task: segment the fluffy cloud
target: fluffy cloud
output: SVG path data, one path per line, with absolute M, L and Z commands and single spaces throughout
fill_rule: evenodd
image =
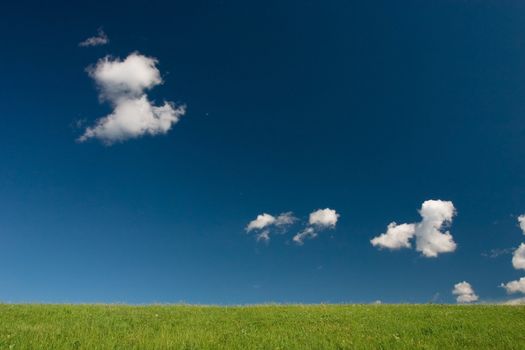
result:
M 525 269 L 525 244 L 521 243 L 519 247 L 515 250 L 513 254 L 512 263 L 515 269 Z
M 319 209 L 309 214 L 309 224 L 315 226 L 323 228 L 330 228 L 335 227 L 339 217 L 339 215 L 336 211 L 332 209 L 327 208 L 325 209 Z
M 324 209 L 319 209 L 311 213 L 310 213 L 309 217 L 308 226 L 302 231 L 298 233 L 293 237 L 293 241 L 297 244 L 300 245 L 304 244 L 304 239 L 312 239 L 317 237 L 319 231 L 327 229 L 332 229 L 336 226 L 338 219 L 340 215 L 334 210 L 329 208 Z
M 135 99 L 126 99 L 117 104 L 113 112 L 109 115 L 98 120 L 95 125 L 86 129 L 84 134 L 78 140 L 82 142 L 92 138 L 98 138 L 104 143 L 109 145 L 116 142 L 144 135 L 148 135 L 165 134 L 171 129 L 172 125 L 178 122 L 180 118 L 185 112 L 184 106 L 175 107 L 172 103 L 167 102 L 163 105 L 158 107 L 152 105 L 145 95 Z
M 454 289 L 453 289 L 452 293 L 457 296 L 456 299 L 458 303 L 469 303 L 477 301 L 479 299 L 477 295 L 475 293 L 470 283 L 464 281 L 454 285 Z
M 108 43 L 109 43 L 109 39 L 105 32 L 101 29 L 99 29 L 96 36 L 88 38 L 85 40 L 79 43 L 79 46 L 84 47 L 97 46 L 104 45 Z
M 387 226 L 387 231 L 379 236 L 372 239 L 371 242 L 373 246 L 377 246 L 381 248 L 394 249 L 406 248 L 410 248 L 412 244 L 408 241 L 415 235 L 415 224 L 405 224 L 397 225 L 394 221 Z
M 516 281 L 512 281 L 505 284 L 500 285 L 506 289 L 507 293 L 511 294 L 512 293 L 521 293 L 525 294 L 525 277 L 523 277 Z
M 441 231 L 442 227 L 451 223 L 456 211 L 451 201 L 431 200 L 427 200 L 423 204 L 419 212 L 422 217 L 422 221 L 417 225 L 416 232 L 416 250 L 421 252 L 425 257 L 437 257 L 439 253 L 453 252 L 456 248 L 456 244 L 453 239 L 452 235 L 448 231 L 444 232 Z
M 525 233 L 525 214 L 521 215 L 518 218 L 519 225 L 524 235 Z
M 166 102 L 160 106 L 153 105 L 144 92 L 162 83 L 160 73 L 156 66 L 158 60 L 132 52 L 127 58 L 123 60 L 106 57 L 98 61 L 95 66 L 88 68 L 88 73 L 95 81 L 100 91 L 100 99 L 110 102 L 114 108 L 113 112 L 97 121 L 94 126 L 87 128 L 78 141 L 83 142 L 91 138 L 97 138 L 107 145 L 128 139 L 148 135 L 166 134 L 174 124 L 176 124 L 185 113 L 185 106 L 176 106 L 171 102 Z
M 275 217 L 269 214 L 265 213 L 259 215 L 247 225 L 246 230 L 248 232 L 255 230 L 262 229 L 268 226 L 273 224 L 276 220 Z
M 380 248 L 394 249 L 411 248 L 410 240 L 415 236 L 416 242 L 416 250 L 420 252 L 426 257 L 436 257 L 441 253 L 452 252 L 457 248 L 450 231 L 442 232 L 444 226 L 451 224 L 453 216 L 457 213 L 451 201 L 433 200 L 428 200 L 423 203 L 419 212 L 422 218 L 419 223 L 398 225 L 394 222 L 388 225 L 387 232 L 380 235 L 371 240 L 371 244 Z
M 256 240 L 259 242 L 268 242 L 270 239 L 270 228 L 277 228 L 280 233 L 284 233 L 287 227 L 288 226 L 293 224 L 297 219 L 292 212 L 285 212 L 275 217 L 272 215 L 265 213 L 259 215 L 245 227 L 246 232 L 259 231 L 256 235 Z

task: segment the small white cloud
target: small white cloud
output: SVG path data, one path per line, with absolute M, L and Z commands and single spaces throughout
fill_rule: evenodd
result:
M 515 250 L 513 254 L 512 263 L 515 269 L 525 269 L 525 244 L 521 243 L 519 247 Z
M 290 225 L 296 222 L 298 218 L 294 217 L 293 212 L 284 212 L 286 213 L 281 213 L 275 220 L 274 224 L 277 226 L 285 226 Z
M 322 228 L 331 228 L 335 227 L 337 222 L 340 215 L 336 211 L 332 209 L 327 208 L 325 209 L 319 209 L 309 214 L 309 224 L 315 226 Z
M 508 294 L 517 293 L 521 293 L 525 294 L 525 277 L 523 277 L 516 281 L 512 281 L 505 284 L 501 284 L 501 287 L 505 288 Z
M 319 209 L 311 213 L 310 213 L 309 217 L 308 226 L 302 231 L 296 234 L 293 238 L 294 242 L 299 245 L 303 245 L 305 239 L 312 239 L 318 237 L 318 232 L 327 229 L 333 229 L 336 225 L 340 215 L 333 209 L 327 208 L 325 209 Z
M 153 58 L 144 56 L 137 53 L 133 53 L 123 60 L 106 57 L 98 61 L 96 65 L 88 69 L 88 73 L 95 81 L 100 90 L 100 99 L 109 101 L 113 105 L 114 109 L 112 113 L 98 120 L 94 126 L 86 128 L 85 132 L 78 140 L 83 142 L 91 138 L 96 138 L 108 145 L 128 139 L 140 137 L 144 135 L 166 134 L 180 119 L 186 112 L 185 106 L 176 106 L 171 102 L 166 102 L 160 106 L 154 106 L 143 91 L 162 83 L 159 71 L 156 67 L 157 60 Z
M 521 215 L 518 218 L 519 225 L 521 229 L 523 234 L 525 234 L 525 214 Z
M 287 227 L 293 224 L 297 219 L 292 212 L 285 212 L 280 214 L 276 217 L 272 215 L 265 213 L 258 215 L 255 219 L 248 223 L 245 229 L 248 233 L 252 231 L 261 231 L 255 235 L 258 242 L 268 242 L 270 239 L 270 229 L 277 228 L 278 232 L 282 233 L 286 232 Z
M 456 245 L 449 231 L 442 232 L 443 227 L 451 224 L 453 216 L 457 213 L 451 201 L 433 200 L 428 200 L 423 203 L 419 212 L 422 218 L 421 222 L 414 224 L 403 224 L 398 226 L 392 222 L 388 227 L 387 232 L 371 240 L 372 245 L 382 248 L 396 249 L 407 248 L 411 247 L 410 240 L 415 236 L 416 244 L 416 250 L 420 252 L 426 257 L 436 257 L 441 253 L 452 252 L 456 250 Z
M 99 29 L 96 36 L 91 37 L 79 43 L 79 46 L 83 47 L 87 47 L 104 45 L 108 43 L 109 43 L 109 39 L 105 32 L 101 29 Z
M 299 245 L 303 245 L 305 239 L 312 239 L 316 237 L 317 237 L 317 233 L 313 227 L 306 227 L 304 230 L 298 233 L 293 237 L 293 241 L 297 244 Z
M 385 248 L 393 250 L 403 248 L 410 248 L 412 244 L 408 241 L 414 236 L 415 232 L 415 224 L 403 224 L 397 225 L 394 221 L 387 226 L 387 231 L 379 236 L 372 239 L 371 242 L 373 246 L 377 246 L 381 248 Z
M 259 230 L 271 225 L 276 221 L 275 217 L 269 214 L 265 213 L 259 215 L 247 225 L 246 229 L 247 233 L 253 230 Z
M 457 297 L 456 299 L 458 303 L 469 303 L 477 301 L 479 298 L 475 293 L 470 283 L 464 281 L 454 285 L 454 290 L 453 288 L 452 294 L 456 295 Z

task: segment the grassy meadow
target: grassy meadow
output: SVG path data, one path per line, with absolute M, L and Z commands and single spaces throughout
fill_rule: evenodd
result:
M 525 306 L 390 305 L 274 305 L 227 307 L 174 305 L 170 306 L 82 305 L 22 305 L 0 304 L 0 349 L 355 349 L 455 349 L 459 348 L 480 349 L 525 349 Z

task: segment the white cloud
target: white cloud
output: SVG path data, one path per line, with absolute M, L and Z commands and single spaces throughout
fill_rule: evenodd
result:
M 336 225 L 340 215 L 333 209 L 327 208 L 325 209 L 319 209 L 311 213 L 310 213 L 309 217 L 308 226 L 302 231 L 298 233 L 293 237 L 293 241 L 299 245 L 303 245 L 305 239 L 312 239 L 318 237 L 318 232 L 327 229 L 333 229 Z
M 247 233 L 253 230 L 257 230 L 262 229 L 270 225 L 271 225 L 276 221 L 275 217 L 269 214 L 265 213 L 259 215 L 247 225 L 246 229 Z
M 513 254 L 512 263 L 515 269 L 525 269 L 525 244 L 521 243 L 519 247 L 515 250 Z
M 185 106 L 176 107 L 168 101 L 162 106 L 158 107 L 152 105 L 145 95 L 144 95 L 136 99 L 123 100 L 117 104 L 113 112 L 109 115 L 98 120 L 95 125 L 86 129 L 84 134 L 78 140 L 82 142 L 92 138 L 98 138 L 104 143 L 109 145 L 116 142 L 144 135 L 151 135 L 164 134 L 168 132 L 174 124 L 178 122 L 180 118 L 185 112 Z
M 517 298 L 508 300 L 502 303 L 502 304 L 509 305 L 525 305 L 525 297 L 520 297 L 522 298 Z
M 176 106 L 171 102 L 165 102 L 160 106 L 153 105 L 146 95 L 144 91 L 162 83 L 159 71 L 156 67 L 157 60 L 137 53 L 133 53 L 123 60 L 106 57 L 102 59 L 93 67 L 88 68 L 88 73 L 95 81 L 100 90 L 100 99 L 109 101 L 113 105 L 114 109 L 112 113 L 98 120 L 95 125 L 86 129 L 84 133 L 78 140 L 82 142 L 92 138 L 97 138 L 107 145 L 128 139 L 148 135 L 166 134 L 174 124 L 176 124 L 185 113 L 185 106 Z
M 415 235 L 415 224 L 403 224 L 397 225 L 394 221 L 387 226 L 387 231 L 379 236 L 372 239 L 371 242 L 373 246 L 377 246 L 381 248 L 385 248 L 393 250 L 403 248 L 410 248 L 412 244 L 408 241 Z
M 423 203 L 419 212 L 423 219 L 418 223 L 397 225 L 393 222 L 387 227 L 387 232 L 376 237 L 371 240 L 372 245 L 382 248 L 394 249 L 411 248 L 410 240 L 415 236 L 416 244 L 416 250 L 420 252 L 426 257 L 436 257 L 441 253 L 452 252 L 457 248 L 450 231 L 442 232 L 442 228 L 447 225 L 451 224 L 453 217 L 456 213 L 453 203 L 449 201 L 435 200 L 428 200 Z
M 96 36 L 91 37 L 79 43 L 79 46 L 84 47 L 97 46 L 104 45 L 108 43 L 109 43 L 109 39 L 105 32 L 101 29 L 99 29 Z
M 507 292 L 507 293 L 511 294 L 512 293 L 524 293 L 525 295 L 525 277 L 523 277 L 516 281 L 512 281 L 505 284 L 501 284 L 501 287 L 505 288 Z
M 525 214 L 521 215 L 518 218 L 519 225 L 524 235 L 525 233 Z
M 107 56 L 99 60 L 95 66 L 91 66 L 87 68 L 88 73 L 95 81 L 100 89 L 100 97 L 116 103 L 123 98 L 129 98 L 141 96 L 145 90 L 150 89 L 162 83 L 160 72 L 155 65 L 159 62 L 154 58 L 145 56 L 138 53 L 133 53 L 123 60 Z
M 315 226 L 322 228 L 331 228 L 335 227 L 337 222 L 340 215 L 336 211 L 332 209 L 327 208 L 325 209 L 319 209 L 309 214 L 309 224 Z
M 444 232 L 441 231 L 442 227 L 451 223 L 456 211 L 451 201 L 432 200 L 428 200 L 423 203 L 419 212 L 422 217 L 422 221 L 416 226 L 416 250 L 421 252 L 425 257 L 437 257 L 439 253 L 453 252 L 456 248 L 456 244 L 453 239 L 452 235 L 448 231 Z
M 453 289 L 452 293 L 458 297 L 456 299 L 458 303 L 469 303 L 477 301 L 479 298 L 475 293 L 470 283 L 464 281 L 454 285 L 454 289 Z
M 257 231 L 261 231 L 256 234 L 256 240 L 259 242 L 268 242 L 270 239 L 270 229 L 275 228 L 277 229 L 279 233 L 284 233 L 287 227 L 297 221 L 292 212 L 285 212 L 280 214 L 276 217 L 272 215 L 265 213 L 259 215 L 245 227 L 246 232 Z
M 282 213 L 278 216 L 277 217 L 274 224 L 277 226 L 285 226 L 290 225 L 297 221 L 297 218 L 293 216 L 293 212 L 284 212 L 286 213 Z
M 317 233 L 313 227 L 306 227 L 304 230 L 298 233 L 293 237 L 293 241 L 297 244 L 299 245 L 303 245 L 305 239 L 312 239 L 316 237 L 317 237 Z

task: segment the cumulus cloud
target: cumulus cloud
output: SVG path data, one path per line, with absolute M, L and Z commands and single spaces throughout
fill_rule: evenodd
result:
M 109 43 L 109 39 L 105 32 L 100 28 L 97 33 L 97 35 L 89 38 L 79 43 L 79 46 L 83 47 L 87 47 L 104 45 L 108 43 Z
M 456 301 L 459 303 L 469 303 L 477 301 L 479 298 L 475 293 L 470 283 L 464 281 L 454 285 L 454 290 L 453 288 L 452 294 L 456 295 Z
M 339 217 L 339 215 L 336 211 L 332 209 L 327 208 L 325 209 L 319 209 L 309 214 L 309 224 L 315 226 L 322 228 L 331 228 L 335 227 Z
M 84 133 L 78 140 L 82 142 L 95 137 L 108 145 L 121 141 L 146 135 L 166 134 L 174 124 L 176 124 L 185 113 L 185 106 L 176 106 L 171 102 L 165 102 L 160 106 L 153 105 L 144 92 L 162 83 L 160 73 L 156 66 L 158 60 L 137 53 L 133 53 L 123 60 L 106 57 L 99 60 L 96 65 L 88 68 L 88 73 L 95 81 L 99 89 L 99 96 L 102 101 L 109 101 L 114 109 L 112 113 L 96 121 L 95 125 L 87 128 Z
M 276 220 L 275 217 L 269 214 L 265 213 L 259 215 L 247 225 L 246 229 L 247 233 L 253 230 L 262 229 L 268 226 L 273 224 Z
M 518 280 L 509 282 L 505 284 L 501 284 L 501 287 L 505 288 L 508 294 L 516 293 L 521 293 L 525 294 L 525 277 L 523 277 Z
M 521 215 L 518 218 L 519 225 L 521 229 L 523 234 L 525 234 L 525 214 Z
M 379 236 L 372 239 L 371 242 L 373 246 L 377 246 L 381 248 L 385 248 L 393 250 L 403 248 L 410 248 L 412 244 L 408 241 L 414 236 L 415 232 L 415 224 L 403 224 L 397 225 L 394 221 L 387 226 L 387 231 Z
M 456 245 L 449 231 L 441 232 L 442 227 L 451 223 L 456 211 L 451 201 L 432 200 L 428 200 L 423 203 L 419 212 L 422 217 L 422 221 L 417 225 L 416 232 L 416 250 L 421 252 L 425 257 L 436 257 L 441 253 L 452 252 L 456 250 Z
M 449 231 L 443 232 L 443 228 L 451 224 L 453 218 L 456 213 L 453 203 L 451 201 L 433 200 L 428 200 L 423 203 L 419 212 L 422 219 L 419 223 L 398 225 L 394 222 L 388 225 L 386 232 L 372 239 L 371 244 L 380 248 L 394 249 L 411 248 L 410 240 L 415 236 L 416 244 L 416 250 L 420 252 L 426 257 L 436 257 L 441 253 L 452 252 L 456 249 L 456 245 Z
M 516 269 L 525 269 L 525 244 L 521 243 L 519 247 L 514 251 L 512 261 L 513 267 Z
M 285 212 L 280 214 L 276 217 L 272 215 L 265 213 L 259 215 L 253 220 L 249 222 L 245 229 L 248 233 L 252 231 L 259 231 L 256 235 L 256 240 L 259 242 L 268 242 L 270 239 L 270 229 L 276 228 L 278 233 L 284 233 L 287 227 L 297 221 L 297 219 L 292 212 Z
M 328 208 L 324 209 L 319 209 L 309 214 L 308 226 L 305 229 L 298 233 L 293 237 L 293 241 L 297 244 L 300 245 L 304 244 L 304 239 L 312 239 L 318 237 L 318 232 L 327 229 L 333 229 L 336 225 L 340 215 L 333 209 Z

